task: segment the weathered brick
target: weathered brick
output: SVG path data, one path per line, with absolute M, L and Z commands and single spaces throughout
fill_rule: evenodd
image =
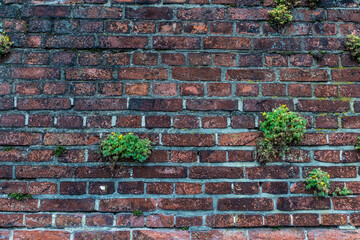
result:
M 125 199 L 104 199 L 100 200 L 100 205 L 99 207 L 100 211 L 105 212 L 113 212 L 124 211 L 131 212 L 137 210 L 147 211 L 151 211 L 155 210 L 156 204 L 155 200 L 154 199 L 144 198 L 129 198 Z
M 170 199 L 162 198 L 158 200 L 158 207 L 159 209 L 168 210 L 183 210 L 189 211 L 208 210 L 212 210 L 213 208 L 213 203 L 211 198 L 172 198 Z
M 218 210 L 223 211 L 268 211 L 273 210 L 273 201 L 269 198 L 226 198 L 224 199 L 219 199 L 218 202 Z

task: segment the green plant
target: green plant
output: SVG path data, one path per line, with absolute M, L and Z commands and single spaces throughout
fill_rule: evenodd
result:
M 319 168 L 320 169 L 314 169 L 310 172 L 309 173 L 309 178 L 308 176 L 305 180 L 306 184 L 306 189 L 314 189 L 314 194 L 316 194 L 320 197 L 327 197 L 329 192 L 330 186 L 330 176 L 327 172 L 323 171 Z
M 360 137 L 356 138 L 358 139 L 358 142 L 356 146 L 355 145 L 355 149 L 360 150 Z
M 9 146 L 3 149 L 1 150 L 5 152 L 8 151 L 12 151 L 14 148 L 11 146 Z
M 310 4 L 311 5 L 309 5 L 311 9 L 315 9 L 318 1 L 320 0 L 309 0 Z
M 293 0 L 276 0 L 274 1 L 277 6 L 282 5 L 284 5 L 290 9 L 296 7 L 294 6 L 300 2 L 301 1 Z
M 67 151 L 63 146 L 58 146 L 54 151 L 54 156 L 58 157 L 62 157 Z
M 11 42 L 10 41 L 9 36 L 4 33 L 6 32 L 1 32 L 3 33 L 0 33 L 0 55 L 5 55 L 9 53 L 11 49 L 11 46 L 15 43 Z
M 356 36 L 353 34 L 351 34 L 347 36 L 346 46 L 348 51 L 350 51 L 352 57 L 358 61 L 360 64 L 360 36 Z
M 135 210 L 135 211 L 131 213 L 135 216 L 142 216 L 143 214 L 143 212 L 139 210 Z
M 9 193 L 8 196 L 10 199 L 22 200 L 28 199 L 32 199 L 32 195 L 31 194 L 17 193 Z
M 188 231 L 190 227 L 189 226 L 185 226 L 180 229 L 183 231 Z
M 270 24 L 273 26 L 280 27 L 288 23 L 292 20 L 293 16 L 292 17 L 291 13 L 286 5 L 281 4 L 272 10 L 268 12 L 270 19 Z
M 133 135 L 131 132 L 126 135 L 122 135 L 121 133 L 115 133 L 113 132 L 106 137 L 101 143 L 100 149 L 104 158 L 110 162 L 111 169 L 114 170 L 117 162 L 122 160 L 131 159 L 136 161 L 142 163 L 148 159 L 151 153 L 152 147 L 152 142 L 148 139 L 141 139 L 137 136 Z
M 342 196 L 346 196 L 350 194 L 353 194 L 353 192 L 345 187 L 341 190 L 339 190 L 341 189 L 337 187 L 333 193 L 333 196 L 337 196 L 338 195 Z
M 295 144 L 301 140 L 305 132 L 307 120 L 304 119 L 298 114 L 289 110 L 286 105 L 282 105 L 268 113 L 262 113 L 265 118 L 263 122 L 261 122 L 260 129 L 263 133 L 263 137 L 258 142 L 257 147 L 257 151 L 258 161 L 261 163 L 265 163 L 270 161 L 274 158 L 281 156 L 288 150 L 290 145 Z

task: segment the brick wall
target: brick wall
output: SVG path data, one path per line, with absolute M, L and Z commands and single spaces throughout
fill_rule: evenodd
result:
M 11 55 L 1 58 L 0 73 L 0 147 L 14 146 L 13 150 L 0 152 L 0 215 L 1 239 L 202 239 L 305 239 L 359 239 L 360 232 L 335 230 L 338 225 L 360 226 L 360 196 L 359 157 L 353 147 L 360 132 L 360 67 L 344 50 L 345 36 L 354 31 L 360 34 L 360 13 L 359 0 L 320 0 L 317 10 L 310 10 L 305 0 L 293 11 L 294 21 L 282 30 L 277 31 L 267 23 L 267 13 L 274 5 L 272 1 L 244 0 L 187 0 L 76 0 L 56 1 L 0 0 L 0 24 L 15 44 Z M 256 162 L 254 148 L 262 113 L 280 104 L 285 104 L 308 119 L 307 133 L 303 141 L 281 160 L 262 167 Z M 97 152 L 100 139 L 112 131 L 133 132 L 156 143 L 151 159 L 143 165 L 127 163 L 112 177 L 108 167 L 103 167 Z M 352 196 L 317 199 L 305 186 L 303 181 L 310 169 L 320 167 L 332 175 L 332 188 L 346 186 L 354 192 Z M 35 199 L 22 201 L 8 200 L 6 194 L 14 192 L 31 193 Z M 55 158 L 52 151 L 61 144 L 69 150 L 64 157 Z M 309 52 L 319 50 L 327 51 L 322 60 L 315 60 Z M 140 209 L 145 215 L 137 217 L 130 213 Z M 285 227 L 285 230 L 271 231 L 270 227 Z M 180 231 L 185 226 L 190 226 L 190 231 Z

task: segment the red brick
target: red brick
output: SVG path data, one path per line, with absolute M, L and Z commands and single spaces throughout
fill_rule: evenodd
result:
M 179 67 L 174 67 L 172 70 L 172 76 L 173 78 L 178 80 L 193 81 L 220 81 L 221 79 L 221 69 L 217 68 L 199 68 Z
M 113 215 L 111 214 L 92 214 L 86 216 L 86 225 L 89 226 L 112 226 L 113 224 Z
M 52 219 L 52 218 L 51 214 L 27 214 L 25 217 L 25 221 L 26 227 L 34 228 L 39 227 L 51 227 Z
M 175 83 L 154 83 L 153 86 L 153 93 L 157 95 L 164 96 L 176 96 L 177 94 L 177 84 Z
M 238 96 L 258 96 L 259 92 L 259 88 L 258 85 L 254 84 L 236 84 L 236 90 L 235 95 Z
M 345 101 L 319 100 L 299 100 L 298 105 L 298 107 L 299 111 L 318 112 L 344 112 L 349 110 L 350 108 L 350 103 Z
M 100 36 L 99 41 L 100 47 L 103 48 L 111 48 L 115 49 L 119 48 L 123 49 L 130 48 L 128 49 L 139 48 L 143 48 L 147 45 L 148 41 L 148 37 L 140 37 L 120 36 Z
M 158 209 L 169 210 L 183 210 L 189 211 L 208 210 L 212 210 L 213 208 L 213 203 L 211 198 L 174 198 L 168 199 L 162 198 L 158 200 Z
M 347 240 L 354 239 L 358 238 L 360 234 L 359 230 L 334 230 L 332 229 L 322 230 L 312 229 L 314 230 L 310 230 L 307 232 L 308 238 L 310 240 L 322 239 L 331 240 L 342 239 Z
M 118 74 L 118 79 L 131 80 L 141 79 L 150 80 L 163 80 L 167 79 L 167 73 L 166 69 L 160 68 L 143 68 L 140 67 L 136 68 L 123 68 L 119 69 Z
M 168 34 L 180 34 L 182 30 L 182 23 L 178 22 L 160 22 L 158 29 L 158 32 Z
M 253 152 L 249 151 L 240 150 L 238 151 L 228 151 L 228 158 L 229 162 L 253 162 L 254 160 L 254 156 Z
M 202 216 L 188 217 L 177 216 L 175 226 L 178 227 L 195 226 L 202 226 Z
M 91 182 L 90 181 L 88 190 L 89 194 L 93 194 L 98 195 L 96 194 L 102 195 L 109 194 L 113 194 L 115 191 L 114 184 L 115 186 L 114 182 Z
M 0 193 L 3 194 L 7 194 L 16 192 L 27 193 L 28 185 L 26 182 L 4 182 L 4 181 L 0 183 Z
M 25 99 L 18 99 L 17 106 L 18 110 L 63 110 L 70 109 L 71 107 L 70 99 L 66 98 L 27 98 Z
M 159 111 L 166 112 L 164 111 L 174 112 L 181 111 L 183 108 L 182 103 L 182 99 L 140 99 L 130 98 L 129 102 L 129 106 L 128 108 L 129 110 L 150 111 Z
M 197 134 L 164 134 L 163 133 L 162 138 L 163 145 L 168 146 L 214 146 L 215 144 L 215 140 L 214 135 Z
M 208 194 L 228 194 L 232 193 L 231 183 L 225 182 L 221 183 L 206 183 L 205 186 L 205 193 Z
M 226 152 L 224 151 L 219 151 L 210 150 L 206 151 L 200 151 L 200 161 L 203 162 L 226 162 Z
M 22 227 L 23 225 L 23 214 L 0 214 L 0 226 L 3 227 L 11 228 L 12 227 Z
M 135 216 L 132 214 L 121 214 L 116 216 L 116 225 L 122 227 L 142 227 L 145 225 L 144 222 L 144 216 Z
M 56 194 L 57 192 L 57 184 L 52 182 L 30 182 L 29 187 L 29 193 L 33 195 L 37 195 L 52 194 Z
M 31 162 L 47 162 L 52 161 L 53 157 L 53 151 L 51 150 L 34 150 L 28 153 L 28 161 Z
M 170 128 L 171 122 L 170 116 L 158 115 L 160 116 L 146 116 L 145 121 L 145 127 L 150 128 Z
M 104 178 L 117 177 L 126 178 L 130 177 L 129 168 L 123 167 L 117 170 L 114 177 L 112 175 L 109 167 L 76 167 L 74 173 L 74 177 L 77 178 Z
M 288 184 L 285 182 L 265 182 L 261 184 L 262 190 L 264 193 L 275 194 L 284 194 L 288 193 Z
M 221 227 L 233 227 L 234 225 L 234 217 L 232 214 L 228 214 L 222 215 L 216 214 L 218 215 L 211 215 L 206 217 L 206 223 L 208 227 L 216 227 L 214 228 Z
M 189 239 L 190 237 L 190 233 L 187 231 L 163 231 L 145 230 L 137 230 L 133 231 L 133 239 L 172 239 L 170 238 L 182 240 Z
M 154 167 L 148 166 L 150 167 L 134 167 L 133 170 L 133 177 L 136 178 L 183 178 L 187 176 L 187 172 L 185 167 L 161 167 L 163 166 Z
M 179 53 L 163 53 L 161 56 L 161 63 L 167 65 L 181 65 L 185 64 L 185 56 L 183 54 Z
M 118 184 L 118 188 L 117 192 L 121 194 L 143 194 L 144 192 L 144 183 L 142 182 L 119 182 Z
M 299 176 L 299 167 L 291 166 L 261 166 L 259 167 L 247 167 L 246 170 L 246 176 L 250 179 L 260 179 L 264 178 L 279 179 L 294 178 L 298 178 Z
M 39 145 L 42 139 L 42 134 L 38 133 L 22 132 L 12 132 L 6 131 L 8 132 L 0 132 L 0 145 L 19 145 L 23 146 L 32 145 Z
M 112 117 L 110 116 L 88 116 L 87 119 L 87 127 L 90 128 L 111 128 Z
M 95 84 L 93 83 L 73 83 L 74 87 L 75 95 L 87 96 L 91 96 L 95 95 Z
M 234 110 L 238 109 L 238 102 L 233 100 L 216 100 L 210 99 L 212 100 L 187 100 L 186 104 L 186 108 L 190 110 L 206 111 L 219 110 Z
M 75 99 L 74 103 L 74 107 L 75 109 L 80 111 L 95 110 L 122 110 L 126 109 L 126 99 L 115 99 L 103 98 L 101 99 Z
M 197 166 L 199 167 L 191 167 L 189 172 L 189 176 L 190 178 L 199 179 L 204 179 L 223 178 L 234 178 L 234 179 L 243 177 L 243 168 L 241 167 L 203 167 Z
M 119 239 L 130 240 L 130 231 L 86 231 L 83 232 L 75 232 L 74 236 L 74 240 L 82 240 L 93 239 L 97 239 L 102 238 L 100 239 L 106 240 Z
M 44 145 L 92 145 L 98 142 L 99 141 L 99 137 L 95 135 L 92 135 L 84 133 L 46 133 L 44 137 Z
M 199 118 L 195 116 L 186 115 L 182 115 L 180 116 L 174 116 L 173 121 L 173 127 L 176 128 L 199 128 Z
M 60 189 L 59 193 L 65 195 L 81 195 L 86 194 L 86 182 L 60 182 Z
M 253 132 L 246 132 L 242 133 L 224 134 L 220 134 L 219 137 L 219 145 L 222 146 L 255 146 L 256 144 L 256 140 L 259 136 L 259 133 Z
M 37 83 L 29 82 L 31 83 L 21 83 L 16 85 L 16 89 L 15 90 L 17 94 L 22 95 L 36 95 L 40 94 L 40 85 Z
M 327 226 L 332 226 L 347 225 L 348 223 L 347 219 L 347 215 L 345 214 L 322 214 L 321 217 L 321 224 Z
M 265 225 L 270 226 L 287 226 L 291 225 L 291 216 L 288 214 L 270 214 L 272 215 L 267 215 L 264 217 Z
M 184 84 L 180 84 L 180 95 L 185 96 L 204 96 L 204 88 L 203 84 L 193 83 L 182 83 Z
M 136 116 L 131 115 L 127 116 L 119 116 L 117 117 L 116 126 L 118 127 L 127 128 L 137 128 L 141 127 L 141 116 Z
M 328 75 L 326 70 L 313 69 L 309 70 L 295 69 L 280 69 L 280 80 L 283 81 L 290 81 L 309 82 L 313 82 L 328 81 Z
M 305 235 L 303 230 L 293 229 L 283 229 L 281 230 L 274 231 L 270 230 L 249 230 L 249 238 L 252 239 L 265 239 L 272 240 L 281 239 L 285 239 L 300 240 L 305 239 Z
M 255 194 L 259 193 L 260 187 L 259 188 L 259 183 L 253 182 L 240 182 L 238 183 L 234 183 L 234 193 L 237 194 L 248 195 Z
M 188 60 L 190 65 L 206 66 L 211 64 L 211 55 L 208 53 L 189 53 L 188 56 Z
M 330 209 L 330 199 L 328 198 L 303 197 L 290 197 L 288 198 L 282 197 L 277 199 L 277 209 L 280 210 L 285 211 L 306 210 L 313 210 Z
M 164 182 L 163 183 L 159 182 L 150 182 L 152 183 L 147 183 L 146 192 L 149 194 L 172 194 L 173 192 L 173 188 L 172 183 Z
M 70 232 L 64 231 L 60 231 L 40 230 L 35 230 L 31 231 L 27 230 L 15 230 L 13 236 L 14 239 L 33 239 L 52 240 L 69 240 L 70 238 Z
M 273 54 L 271 55 L 265 55 L 265 66 L 270 67 L 287 67 L 287 57 L 279 54 Z
M 153 38 L 153 47 L 156 49 L 200 49 L 200 38 L 196 37 L 182 37 L 178 36 L 174 37 L 161 36 L 157 36 Z
M 319 216 L 316 214 L 307 214 L 303 213 L 305 214 L 293 214 L 293 225 L 296 226 L 301 226 L 308 227 L 315 226 L 319 226 Z
M 201 194 L 202 192 L 201 183 L 177 183 L 176 182 L 175 187 L 176 194 L 187 195 Z
M 104 199 L 100 200 L 100 205 L 99 207 L 100 211 L 105 212 L 113 212 L 124 211 L 131 212 L 136 210 L 147 211 L 151 211 L 155 210 L 156 203 L 154 199 L 144 198 L 146 199 L 136 198 L 127 198 L 125 199 Z
M 336 116 L 318 116 L 320 117 L 315 117 L 315 124 L 317 128 L 338 128 L 338 120 Z
M 227 198 L 223 199 L 219 199 L 218 202 L 218 210 L 223 211 L 269 211 L 273 209 L 273 203 L 271 199 L 267 198 Z
M 24 115 L 16 114 L 17 115 L 14 114 L 10 115 L 2 115 L 0 118 L 0 124 L 4 127 L 24 127 L 25 125 L 25 117 Z
M 355 145 L 357 142 L 356 138 L 360 136 L 359 134 L 350 132 L 348 133 L 331 133 L 328 135 L 329 139 L 329 144 L 332 145 L 340 145 L 338 146 L 347 145 Z
M 174 225 L 174 216 L 172 215 L 157 214 L 155 215 L 150 215 L 146 217 L 146 226 L 149 227 L 173 227 Z

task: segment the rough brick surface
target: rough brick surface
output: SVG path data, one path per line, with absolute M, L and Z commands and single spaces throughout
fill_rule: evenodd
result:
M 56 0 L 0 0 L 0 28 L 6 32 L 14 43 L 11 54 L 0 57 L 0 225 L 0 239 L 277 239 L 360 239 L 358 230 L 335 230 L 337 226 L 349 225 L 360 226 L 360 209 L 359 152 L 353 148 L 360 134 L 360 66 L 344 48 L 347 34 L 360 34 L 360 4 L 358 0 L 319 0 L 316 9 L 309 9 L 309 1 L 303 0 L 292 10 L 293 21 L 279 30 L 268 23 L 268 12 L 275 5 L 273 0 Z M 263 112 L 284 104 L 308 119 L 307 132 L 302 141 L 274 163 L 260 166 L 256 160 L 256 145 Z M 153 154 L 145 164 L 127 162 L 112 174 L 98 153 L 100 141 L 110 132 L 132 132 L 142 138 L 148 138 L 155 143 Z M 331 190 L 347 186 L 355 195 L 315 199 L 312 191 L 305 189 L 304 178 L 316 166 L 330 173 L 333 184 Z M 22 201 L 8 200 L 7 193 L 31 193 L 35 199 Z M 68 149 L 65 155 L 56 158 L 53 150 L 60 145 Z M 325 52 L 321 59 L 312 57 L 318 49 Z M 131 215 L 134 210 L 144 211 L 142 216 Z M 286 229 L 271 231 L 270 227 L 282 227 Z M 189 226 L 189 232 L 178 229 Z

